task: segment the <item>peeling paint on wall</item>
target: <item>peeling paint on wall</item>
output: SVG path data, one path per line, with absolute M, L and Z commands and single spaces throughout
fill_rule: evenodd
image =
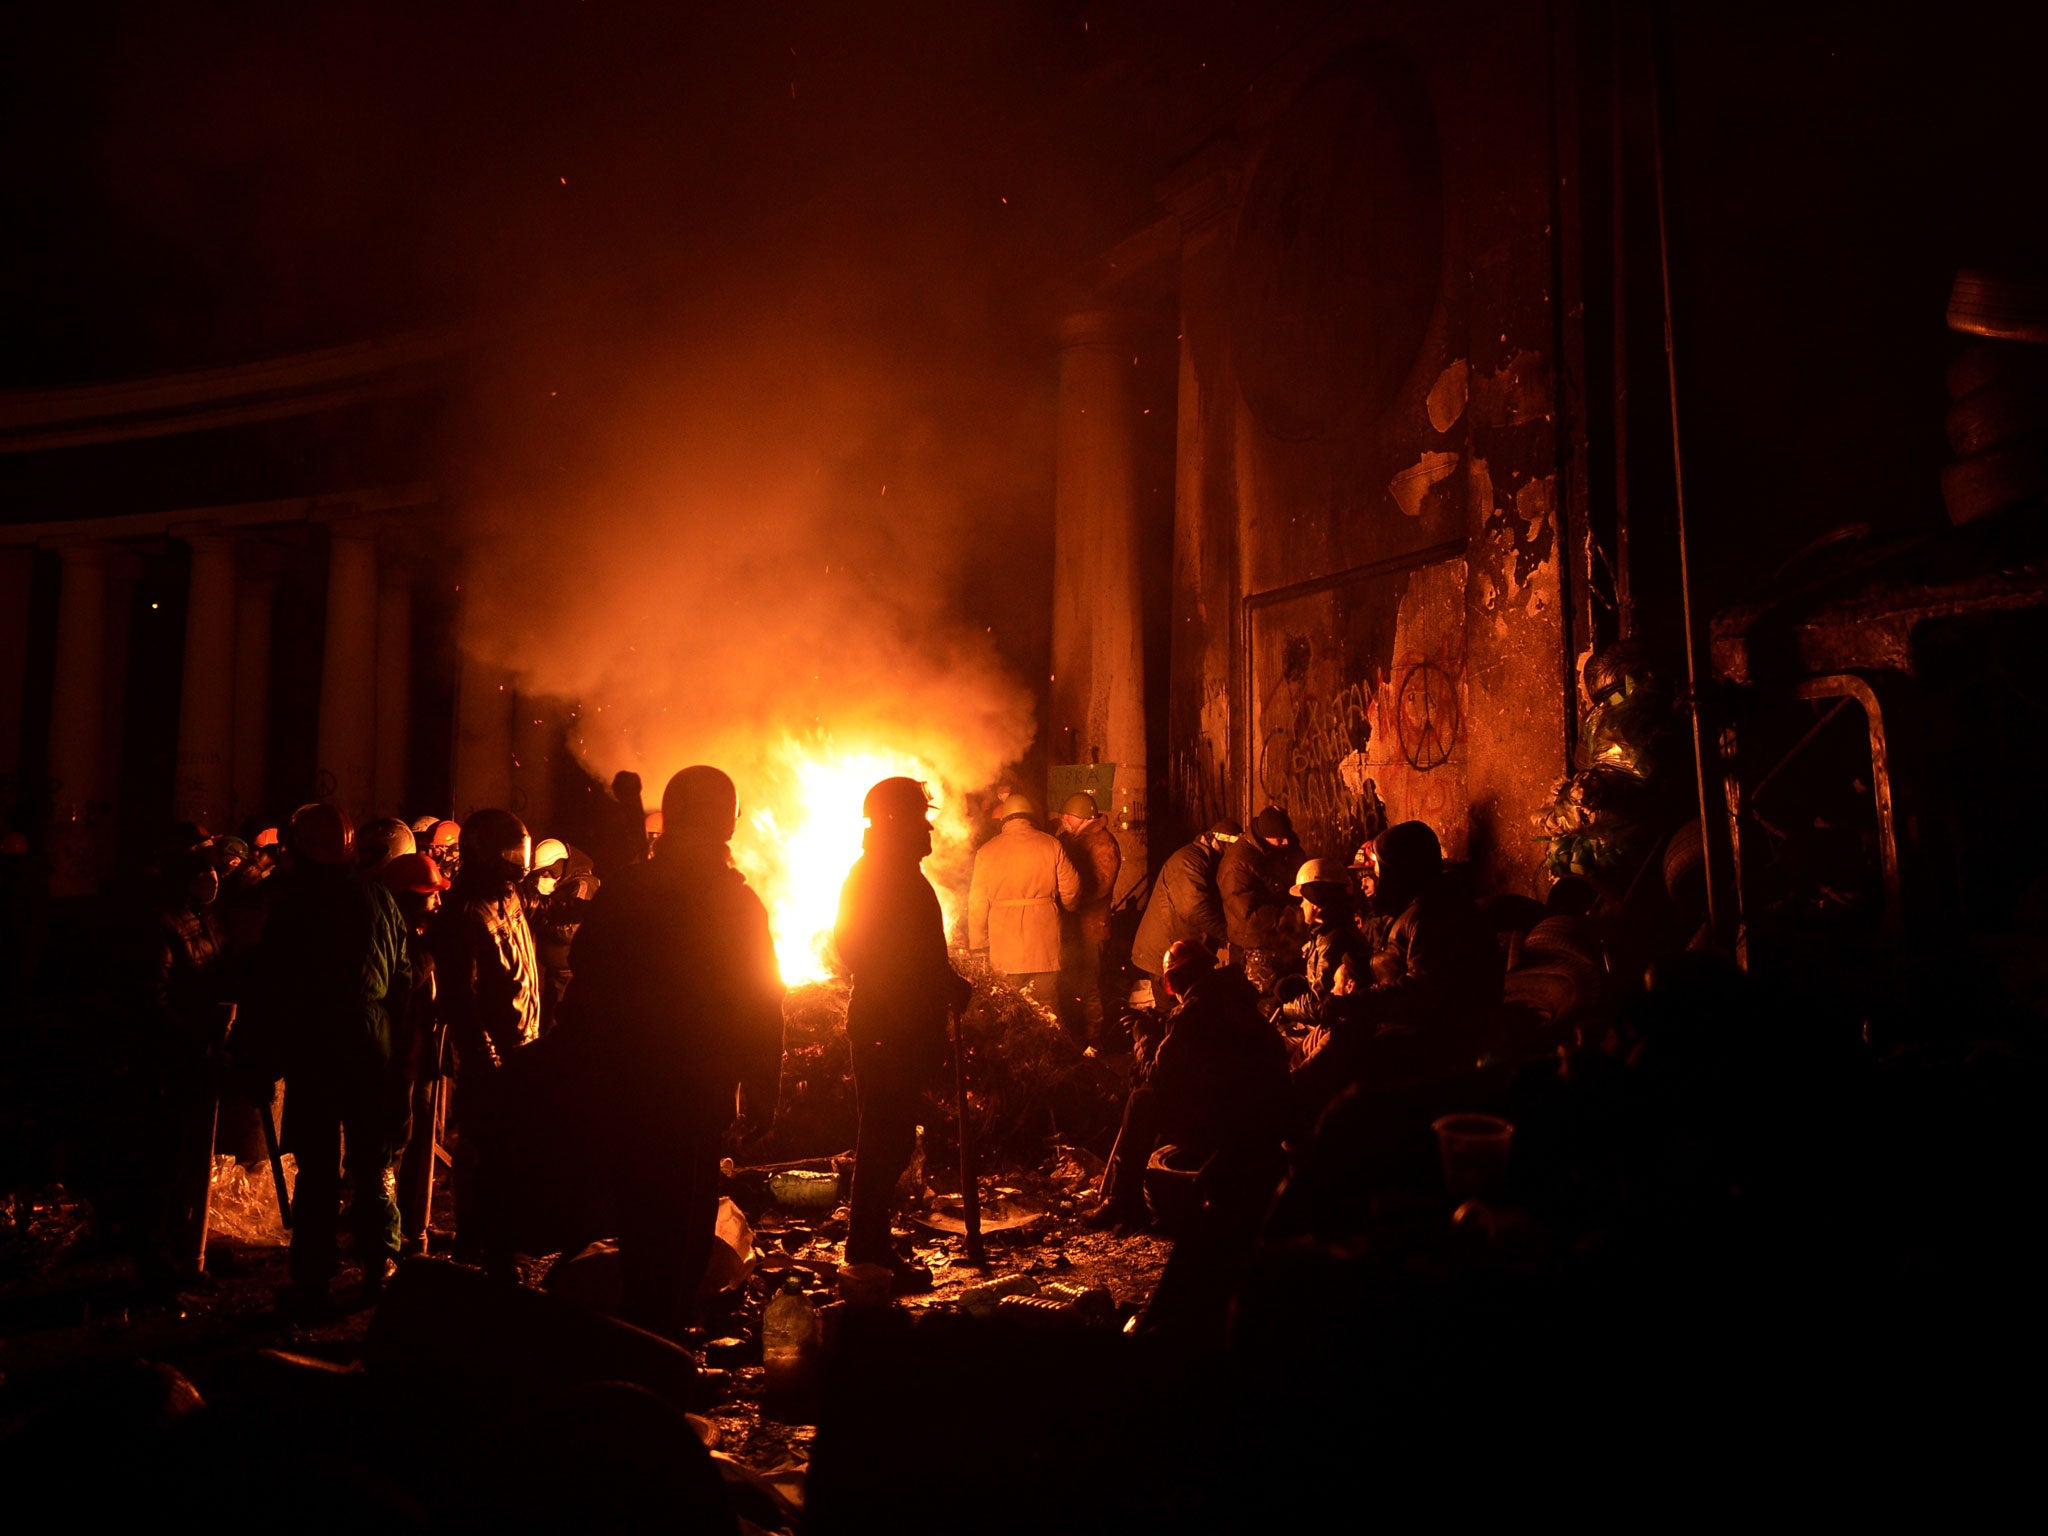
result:
M 1467 404 L 1469 383 L 1469 364 L 1461 357 L 1445 368 L 1427 396 L 1426 407 L 1432 427 L 1439 433 L 1447 432 L 1463 415 Z
M 1415 518 L 1422 512 L 1426 497 L 1433 487 L 1451 476 L 1456 470 L 1460 457 L 1456 452 L 1430 451 L 1424 453 L 1416 464 L 1399 472 L 1388 485 L 1389 493 L 1406 517 Z

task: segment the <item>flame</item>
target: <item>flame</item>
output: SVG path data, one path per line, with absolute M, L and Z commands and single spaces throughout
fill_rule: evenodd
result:
M 861 807 L 869 788 L 886 777 L 905 776 L 924 782 L 934 802 L 934 856 L 927 863 L 950 932 L 956 927 L 964 901 L 964 872 L 971 857 L 969 827 L 956 796 L 929 763 L 905 753 L 871 745 L 845 747 L 823 734 L 814 739 L 789 738 L 769 754 L 764 769 L 750 786 L 761 803 L 743 806 L 733 845 L 734 860 L 766 903 L 784 982 L 792 986 L 822 980 L 835 973 L 832 939 L 841 886 L 861 852 L 866 823 Z

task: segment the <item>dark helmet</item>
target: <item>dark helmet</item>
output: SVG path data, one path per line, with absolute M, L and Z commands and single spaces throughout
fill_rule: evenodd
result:
M 1372 843 L 1378 868 L 1375 898 L 1378 903 L 1403 906 L 1420 894 L 1441 871 L 1443 861 L 1440 843 L 1434 830 L 1424 822 L 1411 820 L 1388 827 Z
M 530 854 L 530 840 L 523 822 L 509 811 L 494 808 L 477 811 L 461 826 L 459 844 L 462 871 L 493 875 L 507 881 L 516 881 L 526 875 Z
M 387 817 L 370 822 L 358 831 L 356 838 L 356 857 L 359 867 L 374 873 L 398 855 L 413 853 L 417 845 L 411 828 L 401 819 Z
M 1234 819 L 1226 817 L 1218 820 L 1208 829 L 1206 836 L 1215 843 L 1224 844 L 1235 842 L 1243 837 L 1244 830 L 1241 824 Z
M 906 776 L 895 776 L 879 781 L 868 792 L 863 803 L 863 815 L 872 826 L 890 822 L 924 825 L 933 807 L 927 788 L 922 782 Z
M 1092 795 L 1084 791 L 1077 791 L 1066 798 L 1061 807 L 1061 815 L 1085 821 L 1093 819 L 1100 814 L 1099 806 Z
M 351 819 L 341 807 L 325 801 L 316 801 L 301 806 L 293 814 L 289 823 L 289 848 L 295 857 L 308 863 L 332 867 L 351 864 L 354 853 L 354 829 Z
M 678 771 L 668 782 L 662 796 L 661 814 L 663 840 L 678 843 L 728 842 L 732 836 L 738 817 L 737 790 L 731 778 L 721 770 L 707 765 L 694 765 Z

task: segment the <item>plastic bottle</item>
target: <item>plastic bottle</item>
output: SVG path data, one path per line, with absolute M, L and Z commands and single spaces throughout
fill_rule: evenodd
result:
M 799 1391 L 808 1383 L 819 1345 L 819 1329 L 815 1312 L 803 1292 L 801 1279 L 793 1273 L 786 1279 L 783 1291 L 772 1299 L 763 1313 L 762 1342 L 766 1389 L 771 1393 L 782 1394 Z

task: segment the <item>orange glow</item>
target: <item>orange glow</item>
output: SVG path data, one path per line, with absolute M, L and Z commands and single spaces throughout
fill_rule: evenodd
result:
M 820 980 L 833 973 L 831 940 L 842 881 L 861 855 L 865 824 L 861 806 L 868 790 L 881 779 L 901 775 L 924 781 L 934 802 L 934 858 L 925 865 L 940 899 L 949 933 L 957 926 L 965 890 L 945 882 L 939 871 L 964 865 L 969 847 L 969 828 L 958 800 L 931 766 L 905 753 L 865 745 L 848 746 L 827 737 L 806 741 L 787 737 L 749 786 L 759 803 L 743 804 L 733 843 L 734 860 L 767 904 L 783 979 L 789 986 Z

